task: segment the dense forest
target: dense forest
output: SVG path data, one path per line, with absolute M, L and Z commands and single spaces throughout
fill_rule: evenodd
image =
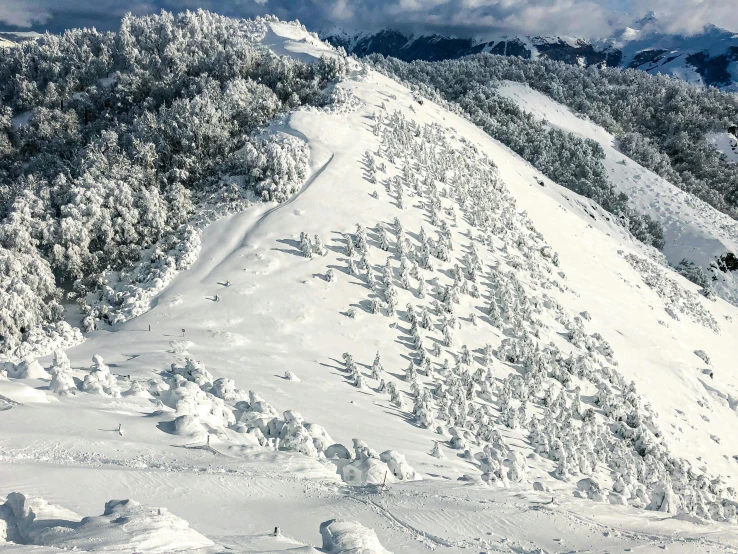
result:
M 276 116 L 303 105 L 322 106 L 331 102 L 331 84 L 345 73 L 345 57 L 324 58 L 313 65 L 277 55 L 252 40 L 265 31 L 263 21 L 239 21 L 200 11 L 141 17 L 125 16 L 118 32 L 109 34 L 81 28 L 20 45 L 0 57 L 0 352 L 15 346 L 36 326 L 61 320 L 63 296 L 80 299 L 103 284 L 103 273 L 135 264 L 143 250 L 162 242 L 173 248 L 198 203 L 222 185 L 223 175 L 244 175 L 238 194 L 280 201 L 293 192 L 300 177 L 295 158 L 307 153 L 293 143 L 255 134 Z

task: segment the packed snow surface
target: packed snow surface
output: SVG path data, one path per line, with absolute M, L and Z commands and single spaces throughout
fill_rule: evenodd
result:
M 722 300 L 708 301 L 693 284 L 651 261 L 597 206 L 543 178 L 535 169 L 468 122 L 427 101 L 420 105 L 407 88 L 353 63 L 349 78 L 339 85 L 352 100 L 350 110 L 300 110 L 286 119 L 281 130 L 308 142 L 311 171 L 301 191 L 284 204 L 258 204 L 214 222 L 202 232 L 200 257 L 154 297 L 148 313 L 89 335 L 83 344 L 41 359 L 3 370 L 0 382 L 0 538 L 8 552 L 100 551 L 139 552 L 275 552 L 355 554 L 435 552 L 738 552 L 735 503 L 730 499 L 737 475 L 738 343 L 738 309 Z M 628 160 L 607 145 L 613 181 L 663 219 L 671 241 L 688 241 L 707 258 L 731 238 L 727 230 L 718 236 L 705 208 Z M 262 41 L 279 53 L 313 59 L 328 49 L 299 26 L 270 22 Z M 576 124 L 580 132 L 609 144 L 606 134 L 546 103 L 539 111 L 552 125 Z M 668 474 L 662 460 L 684 459 L 695 493 L 674 490 L 688 477 Z M 553 377 L 540 368 L 560 354 Z M 510 88 L 510 95 L 532 102 L 530 92 Z M 648 454 L 633 458 L 628 437 Z M 605 441 L 628 455 L 608 454 Z

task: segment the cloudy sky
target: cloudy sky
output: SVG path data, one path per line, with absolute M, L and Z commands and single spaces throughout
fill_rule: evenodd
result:
M 669 32 L 696 33 L 709 22 L 738 33 L 738 11 L 736 0 L 0 0 L 0 30 L 29 30 L 58 32 L 70 27 L 93 26 L 101 30 L 115 29 L 122 15 L 129 11 L 138 14 L 157 12 L 162 9 L 176 12 L 201 7 L 227 15 L 248 17 L 258 14 L 273 13 L 284 19 L 298 19 L 312 29 L 318 30 L 333 26 L 350 29 L 371 29 L 389 27 L 407 30 L 453 33 L 462 36 L 479 36 L 492 33 L 549 34 L 565 34 L 590 38 L 606 37 L 613 30 L 652 11 L 656 12 L 661 25 Z

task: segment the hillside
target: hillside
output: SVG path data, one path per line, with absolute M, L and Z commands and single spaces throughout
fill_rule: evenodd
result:
M 677 267 L 682 260 L 686 259 L 698 265 L 709 275 L 717 294 L 734 304 L 738 304 L 738 281 L 736 272 L 719 268 L 719 262 L 731 253 L 738 252 L 738 222 L 689 194 L 679 189 L 618 151 L 616 139 L 600 127 L 574 114 L 566 107 L 561 105 L 542 94 L 518 83 L 506 82 L 499 90 L 500 94 L 515 101 L 521 108 L 547 124 L 598 142 L 604 149 L 606 157 L 604 162 L 613 185 L 627 195 L 640 212 L 647 213 L 663 225 L 665 237 L 664 254 L 672 267 Z
M 290 107 L 256 129 L 247 144 L 291 145 L 277 164 L 297 166 L 307 151 L 306 170 L 293 172 L 294 187 L 271 174 L 280 194 L 255 195 L 250 179 L 268 193 L 263 172 L 230 173 L 217 183 L 231 194 L 194 205 L 188 238 L 154 255 L 146 249 L 138 269 L 105 273 L 97 314 L 111 314 L 73 348 L 23 360 L 7 355 L 0 383 L 0 495 L 0 543 L 10 552 L 108 551 L 123 552 L 316 552 L 354 554 L 436 552 L 738 552 L 737 443 L 733 433 L 738 397 L 736 306 L 698 294 L 699 287 L 649 259 L 650 252 L 594 202 L 562 187 L 468 121 L 350 58 L 343 74 L 330 81 L 331 101 Z M 300 26 L 270 19 L 239 23 L 245 41 L 302 63 L 341 55 Z M 631 189 L 633 199 L 663 218 L 675 241 L 678 222 L 697 237 L 696 219 L 667 219 L 683 198 L 629 160 L 612 182 Z M 509 87 L 506 93 L 554 125 L 569 126 L 602 142 L 609 171 L 620 162 L 603 131 L 584 124 L 528 89 Z M 256 154 L 240 170 L 267 167 Z M 175 250 L 190 263 L 166 265 Z M 66 318 L 77 325 L 81 315 L 69 309 Z

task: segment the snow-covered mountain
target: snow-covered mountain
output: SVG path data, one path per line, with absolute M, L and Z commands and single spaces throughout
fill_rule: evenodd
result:
M 603 64 L 611 67 L 634 68 L 654 74 L 667 74 L 690 82 L 732 90 L 738 82 L 738 35 L 711 25 L 701 33 L 689 36 L 674 35 L 663 31 L 655 18 L 651 16 L 615 32 L 611 38 L 594 41 L 574 37 L 522 36 L 496 36 L 477 39 L 459 38 L 434 34 L 429 35 L 406 33 L 389 29 L 372 32 L 348 32 L 333 28 L 319 33 L 322 38 L 359 56 L 375 53 L 396 57 L 405 61 L 421 60 L 432 61 L 457 58 L 482 52 L 527 58 L 543 57 L 571 64 L 586 66 Z
M 347 32 L 334 28 L 320 33 L 321 38 L 336 46 L 344 47 L 348 52 L 361 56 L 375 53 L 396 57 L 405 61 L 421 60 L 432 61 L 457 58 L 468 55 L 486 52 L 500 55 L 519 56 L 525 58 L 544 56 L 567 63 L 588 65 L 604 63 L 610 66 L 618 66 L 621 62 L 621 52 L 607 46 L 594 45 L 586 40 L 568 37 L 515 36 L 487 37 L 483 40 L 446 36 L 435 34 L 427 35 L 406 33 L 389 29 L 372 32 Z
M 612 41 L 622 54 L 621 67 L 634 68 L 654 74 L 666 74 L 694 83 L 730 89 L 735 89 L 738 82 L 738 35 L 710 25 L 702 33 L 691 36 L 670 35 L 644 29 L 639 31 L 629 29 Z
M 0 369 L 0 529 L 0 547 L 9 552 L 248 552 L 309 554 L 612 552 L 738 553 L 738 439 L 735 432 L 738 402 L 738 308 L 720 299 L 712 301 L 698 294 L 698 287 L 651 259 L 652 254 L 592 201 L 563 188 L 464 118 L 351 59 L 326 107 L 304 106 L 273 121 L 263 133 L 277 141 L 299 142 L 310 158 L 298 189 L 278 202 L 251 201 L 198 229 L 189 252 L 193 263 L 146 279 L 144 272 L 108 273 L 104 296 L 125 299 L 126 316 L 85 335 L 83 343 L 51 355 L 8 359 Z M 683 236 L 707 249 L 716 239 L 698 213 L 678 214 L 690 200 L 610 147 L 605 150 L 614 185 L 627 189 L 667 223 L 671 241 Z M 300 26 L 267 19 L 246 24 L 242 40 L 307 62 L 341 55 Z M 563 128 L 584 123 L 531 90 L 511 85 L 502 92 L 533 113 Z M 611 147 L 605 131 L 589 125 L 581 134 Z M 239 175 L 222 184 L 238 190 L 248 176 Z M 150 285 L 151 294 L 130 294 Z
M 42 36 L 42 35 L 36 32 L 0 32 L 0 49 L 11 48 L 23 42 L 31 40 L 35 40 Z

